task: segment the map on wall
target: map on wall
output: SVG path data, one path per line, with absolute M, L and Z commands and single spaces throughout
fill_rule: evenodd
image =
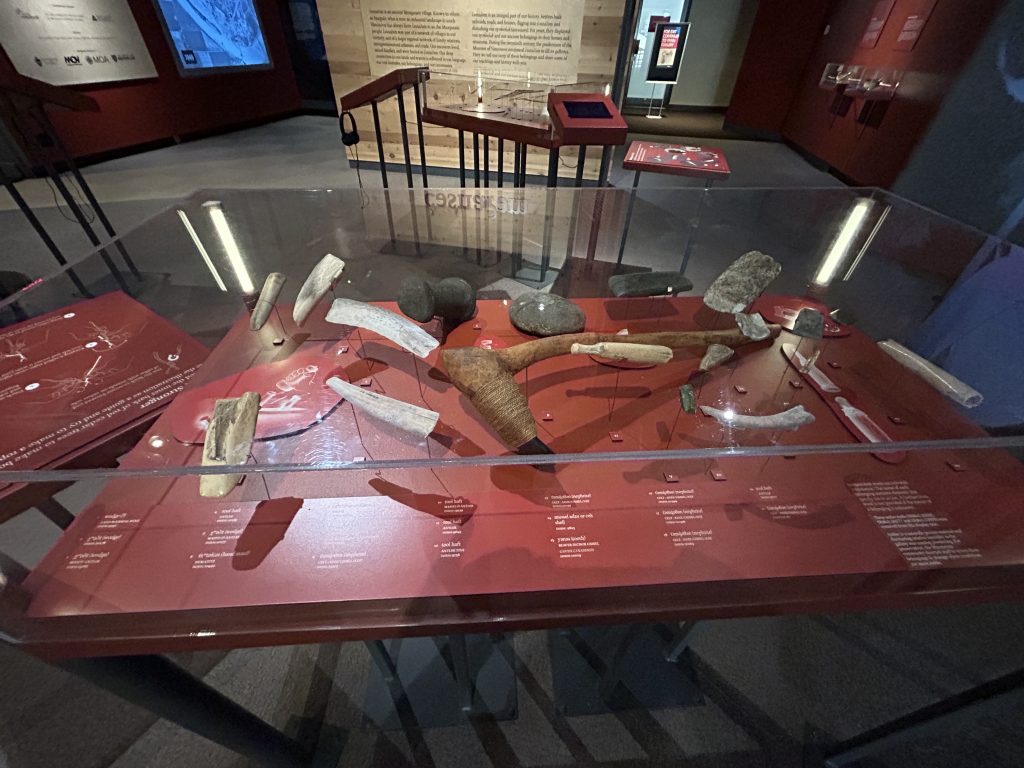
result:
M 0 43 L 18 73 L 55 85 L 85 84 L 155 77 L 157 73 L 133 15 L 126 0 L 0 0 Z
M 243 68 L 267 68 L 271 66 L 270 56 L 253 0 L 158 0 L 158 6 L 181 73 L 202 73 L 206 71 Z
M 563 0 L 555 5 L 545 0 L 516 0 L 510 1 L 482 0 L 464 5 L 454 5 L 446 0 L 363 0 L 361 7 L 371 73 L 375 78 L 402 67 L 429 66 L 433 72 L 518 77 L 525 80 L 528 73 L 536 82 L 557 83 L 576 82 L 579 65 L 584 7 L 584 0 Z

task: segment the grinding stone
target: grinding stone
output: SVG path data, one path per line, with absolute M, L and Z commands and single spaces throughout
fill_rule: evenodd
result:
M 537 292 L 523 294 L 513 302 L 509 310 L 509 316 L 513 325 L 523 332 L 538 336 L 548 336 L 582 331 L 585 324 L 585 314 L 581 308 L 560 296 Z

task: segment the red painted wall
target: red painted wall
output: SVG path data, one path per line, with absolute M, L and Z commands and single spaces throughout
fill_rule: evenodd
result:
M 938 0 L 913 52 L 893 50 L 906 15 L 919 9 L 922 0 L 897 0 L 875 48 L 858 47 L 877 0 L 834 0 L 824 17 L 830 32 L 823 36 L 820 24 L 808 60 L 793 85 L 794 95 L 787 105 L 784 120 L 774 130 L 858 184 L 888 187 L 894 182 L 940 107 L 943 99 L 976 47 L 1001 4 L 1003 0 Z M 897 68 L 906 72 L 895 100 L 888 105 L 882 119 L 874 126 L 856 122 L 864 101 L 855 99 L 845 116 L 830 112 L 835 93 L 818 88 L 821 73 L 828 62 Z M 802 24 L 793 28 L 791 37 L 784 33 L 785 25 L 773 13 L 768 44 L 748 50 L 740 75 L 749 77 L 742 92 L 738 86 L 727 118 L 742 125 L 760 127 L 752 113 L 769 97 L 749 95 L 757 72 L 771 72 L 776 55 L 791 64 L 795 50 L 805 50 L 797 36 L 807 34 Z M 785 0 L 762 0 L 758 21 L 766 10 L 778 10 Z M 778 118 L 779 106 L 769 112 L 772 121 Z
M 805 68 L 819 42 L 827 14 L 834 0 L 760 0 L 756 16 L 726 116 L 728 124 L 762 133 L 780 135 L 791 105 L 797 94 Z
M 73 113 L 59 108 L 50 110 L 51 119 L 71 153 L 79 158 L 123 149 L 142 144 L 207 132 L 247 122 L 270 118 L 298 110 L 301 106 L 301 98 L 292 69 L 278 5 L 274 0 L 256 0 L 274 67 L 269 70 L 185 78 L 180 76 L 152 0 L 128 0 L 158 73 L 158 78 L 120 83 L 75 87 L 97 100 L 100 106 L 99 113 Z M 0 67 L 12 67 L 5 55 L 0 57 Z

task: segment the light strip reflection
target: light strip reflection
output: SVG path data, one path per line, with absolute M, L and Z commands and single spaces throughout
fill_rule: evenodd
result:
M 255 292 L 255 287 L 247 270 L 244 259 L 239 249 L 219 201 L 211 201 L 203 204 L 208 211 L 223 248 L 231 265 L 243 293 L 250 294 Z
M 196 248 L 206 264 L 220 290 L 226 292 L 228 290 L 211 259 L 208 253 L 200 240 L 186 213 L 182 209 L 177 209 L 180 220 L 193 241 Z
M 870 211 L 875 202 L 869 198 L 859 198 L 854 204 L 848 213 L 845 220 L 831 244 L 813 280 L 813 284 L 824 287 L 830 285 L 848 258 L 853 244 L 859 234 Z

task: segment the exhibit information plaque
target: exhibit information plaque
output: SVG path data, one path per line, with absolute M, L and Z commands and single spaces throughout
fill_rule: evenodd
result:
M 0 432 L 0 469 L 25 469 L 48 466 L 65 455 L 167 404 L 184 386 L 208 353 L 204 346 L 123 293 L 115 292 L 7 327 L 0 334 L 0 401 L 8 415 Z
M 55 85 L 87 84 L 156 77 L 157 73 L 127 0 L 68 0 L 59 4 L 40 0 L 0 0 L 0 44 L 19 73 Z
M 427 66 L 434 72 L 529 77 L 536 83 L 563 83 L 576 81 L 579 66 L 584 8 L 584 0 L 567 0 L 554 6 L 542 0 L 513 0 L 509 3 L 481 2 L 463 7 L 437 0 L 364 0 L 361 6 L 371 75 L 377 78 L 397 68 Z

